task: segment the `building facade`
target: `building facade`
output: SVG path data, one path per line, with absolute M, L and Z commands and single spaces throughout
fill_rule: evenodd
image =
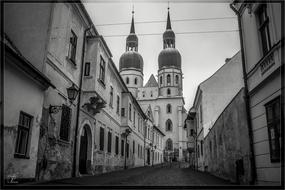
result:
M 197 168 L 202 171 L 206 170 L 205 169 L 204 150 L 204 139 L 207 135 L 209 131 L 216 121 L 219 116 L 232 99 L 239 91 L 243 87 L 242 72 L 241 58 L 240 51 L 231 58 L 226 59 L 225 64 L 219 69 L 210 77 L 201 83 L 198 87 L 193 104 L 191 110 L 194 116 L 188 121 L 192 123 L 196 126 L 192 127 L 189 122 L 189 127 L 194 129 L 194 133 L 193 137 L 196 138 Z
M 243 76 L 245 79 L 247 102 L 247 111 L 250 119 L 249 124 L 250 124 L 252 141 L 251 144 L 254 154 L 253 159 L 255 172 L 253 182 L 259 185 L 280 185 L 282 180 L 281 177 L 281 150 L 284 149 L 284 139 L 281 138 L 281 126 L 284 126 L 284 120 L 280 119 L 284 117 L 284 97 L 281 93 L 281 71 L 284 64 L 281 59 L 284 54 L 284 31 L 282 35 L 282 23 L 284 23 L 284 17 L 281 10 L 284 10 L 284 3 L 280 3 L 268 1 L 263 3 L 259 2 L 254 3 L 246 1 L 242 2 L 233 1 L 231 7 L 238 17 L 240 33 L 240 39 L 242 51 L 243 69 Z
M 126 52 L 120 57 L 120 73 L 124 81 L 131 92 L 141 105 L 146 106 L 150 105 L 154 117 L 153 120 L 155 127 L 165 135 L 163 139 L 164 160 L 170 161 L 171 160 L 184 160 L 183 152 L 186 153 L 186 135 L 183 128 L 183 119 L 185 116 L 184 101 L 182 92 L 183 90 L 182 81 L 181 56 L 179 52 L 175 47 L 175 34 L 172 29 L 169 12 L 168 13 L 166 30 L 163 35 L 163 49 L 158 56 L 159 68 L 158 72 L 159 84 L 152 74 L 145 86 L 143 86 L 143 61 L 142 57 L 138 52 L 138 39 L 135 33 L 133 17 L 130 34 L 127 38 L 126 47 Z

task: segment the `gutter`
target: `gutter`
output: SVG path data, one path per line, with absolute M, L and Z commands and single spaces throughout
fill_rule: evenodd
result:
M 77 106 L 76 124 L 75 128 L 74 143 L 73 160 L 73 164 L 72 177 L 76 177 L 76 164 L 77 146 L 77 140 L 79 124 L 79 118 L 81 102 L 82 84 L 83 73 L 84 63 L 85 48 L 86 38 L 87 31 L 88 31 L 92 28 L 93 24 L 84 30 L 83 43 L 82 53 L 81 62 L 80 78 L 79 85 L 79 90 Z
M 255 157 L 253 141 L 253 133 L 251 119 L 250 107 L 249 96 L 248 88 L 247 83 L 247 77 L 245 63 L 245 55 L 243 41 L 243 37 L 241 27 L 241 14 L 240 16 L 238 9 L 237 11 L 233 5 L 234 2 L 230 4 L 230 8 L 234 11 L 237 16 L 238 20 L 239 33 L 241 49 L 242 67 L 243 71 L 244 89 L 246 109 L 247 121 L 248 126 L 248 130 L 250 145 L 250 152 L 251 172 L 251 179 L 250 184 L 253 185 L 255 184 L 256 180 L 256 168 Z

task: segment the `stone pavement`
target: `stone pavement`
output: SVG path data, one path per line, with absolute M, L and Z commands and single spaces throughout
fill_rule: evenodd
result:
M 88 176 L 59 180 L 35 184 L 38 185 L 55 185 L 59 186 L 63 185 L 67 186 L 71 185 L 90 186 L 206 186 L 211 185 L 209 186 L 234 185 L 229 182 L 216 177 L 211 175 L 207 173 L 195 171 L 189 168 L 181 168 L 177 165 L 167 166 L 160 166 L 162 165 L 152 167 L 150 166 L 112 172 L 99 175 L 95 176 Z

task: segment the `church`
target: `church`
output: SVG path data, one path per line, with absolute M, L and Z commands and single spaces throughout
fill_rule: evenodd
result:
M 187 113 L 184 107 L 183 88 L 183 75 L 181 67 L 181 56 L 179 52 L 175 47 L 175 34 L 171 26 L 170 14 L 168 7 L 167 23 L 165 32 L 163 34 L 163 48 L 158 56 L 158 65 L 157 78 L 152 74 L 144 86 L 144 81 L 143 66 L 144 68 L 143 58 L 138 51 L 138 38 L 135 32 L 134 19 L 134 10 L 132 13 L 132 19 L 130 33 L 126 40 L 126 51 L 121 55 L 119 63 L 119 71 L 121 76 L 129 90 L 139 103 L 141 107 L 150 107 L 153 114 L 153 125 L 162 131 L 165 135 L 163 138 L 163 155 L 165 161 L 182 161 L 186 159 L 187 155 L 187 139 L 184 127 L 184 121 Z

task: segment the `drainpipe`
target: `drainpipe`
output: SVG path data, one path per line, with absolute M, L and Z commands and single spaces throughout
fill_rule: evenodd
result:
M 90 26 L 84 30 L 83 43 L 82 51 L 81 64 L 80 69 L 81 67 L 80 73 L 79 90 L 77 106 L 76 124 L 75 129 L 74 143 L 73 160 L 73 166 L 72 177 L 76 177 L 76 165 L 77 145 L 77 140 L 79 124 L 79 116 L 81 100 L 81 96 L 82 90 L 81 91 L 82 86 L 83 68 L 84 63 L 85 47 L 86 37 L 87 31 L 89 31 L 91 29 L 92 25 Z
M 240 15 L 238 10 L 233 6 L 233 3 L 231 3 L 230 6 L 230 8 L 234 11 L 237 16 L 238 20 L 239 33 L 241 49 L 242 66 L 243 72 L 244 87 L 245 97 L 246 110 L 248 129 L 250 145 L 250 152 L 251 172 L 251 179 L 250 183 L 251 185 L 255 184 L 256 178 L 256 169 L 255 158 L 253 140 L 253 133 L 251 119 L 250 106 L 248 89 L 247 82 L 247 76 L 245 64 L 245 57 L 243 41 L 243 36 L 241 28 L 241 15 Z

